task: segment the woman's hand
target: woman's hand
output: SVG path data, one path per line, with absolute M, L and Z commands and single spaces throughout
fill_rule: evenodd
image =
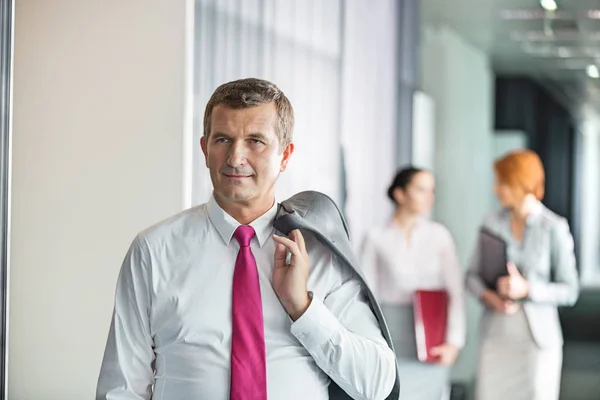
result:
M 434 347 L 430 350 L 430 354 L 439 358 L 437 362 L 439 364 L 448 366 L 453 365 L 459 353 L 459 349 L 458 347 L 448 343 L 446 343 L 439 346 Z
M 497 290 L 500 295 L 513 300 L 518 300 L 527 297 L 529 294 L 529 283 L 521 274 L 513 262 L 507 263 L 508 275 L 499 278 L 497 282 Z
M 484 293 L 482 297 L 483 302 L 489 307 L 497 312 L 508 314 L 514 314 L 518 309 L 518 305 L 513 301 L 502 298 L 499 294 L 492 290 L 487 289 Z

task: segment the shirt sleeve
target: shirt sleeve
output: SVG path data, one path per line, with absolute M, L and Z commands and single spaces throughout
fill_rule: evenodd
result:
M 529 300 L 533 302 L 546 303 L 552 304 L 558 306 L 568 306 L 572 305 L 576 302 L 579 295 L 579 284 L 574 251 L 574 242 L 567 221 L 563 219 L 553 228 L 551 235 L 551 264 L 552 282 L 532 281 L 529 282 Z
M 292 324 L 291 332 L 313 357 L 317 365 L 352 398 L 359 400 L 376 400 L 385 399 L 391 391 L 395 382 L 396 374 L 395 356 L 383 337 L 377 320 L 368 303 L 358 277 L 348 268 L 343 268 L 334 257 L 332 267 L 337 270 L 341 278 L 341 284 L 333 289 L 323 300 L 313 295 L 311 304 L 303 315 Z
M 149 312 L 150 308 L 150 282 L 148 261 L 149 257 L 147 244 L 143 238 L 138 236 L 133 242 L 123 262 L 118 280 L 113 315 L 97 387 L 96 400 L 147 400 L 151 398 L 151 390 L 154 383 L 152 364 L 154 360 L 153 341 L 150 332 Z
M 460 265 L 451 233 L 445 230 L 444 234 L 442 251 L 441 252 L 441 263 L 444 279 L 449 296 L 448 323 L 446 337 L 446 341 L 451 344 L 460 348 L 464 346 L 466 333 L 466 314 L 464 294 L 463 274 Z

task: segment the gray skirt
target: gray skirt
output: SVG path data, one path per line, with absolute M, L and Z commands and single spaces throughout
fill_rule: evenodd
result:
M 420 362 L 417 357 L 417 353 L 414 326 L 413 306 L 396 306 L 382 305 L 382 310 L 388 324 L 398 360 L 400 380 L 400 399 L 415 400 L 441 400 L 449 394 L 449 368 L 445 366 Z
M 477 371 L 476 400 L 558 400 L 561 375 L 562 357 L 562 347 L 556 347 L 545 349 L 540 349 L 533 339 L 525 313 L 522 309 L 514 315 L 495 313 L 489 316 L 489 325 L 485 335 L 481 340 Z

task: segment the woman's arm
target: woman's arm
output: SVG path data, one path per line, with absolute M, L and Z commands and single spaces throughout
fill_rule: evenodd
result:
M 550 246 L 551 258 L 551 282 L 546 282 L 531 280 L 529 282 L 529 291 L 528 300 L 541 303 L 549 303 L 558 306 L 571 306 L 577 301 L 579 294 L 579 282 L 575 259 L 573 238 L 570 232 L 569 225 L 565 219 L 561 219 L 553 228 L 551 234 Z
M 464 294 L 464 286 L 463 275 L 452 237 L 446 230 L 444 237 L 443 246 L 441 253 L 441 265 L 445 283 L 449 296 L 448 323 L 446 337 L 446 342 L 460 348 L 464 346 L 466 334 L 466 314 Z
M 448 313 L 448 318 L 445 343 L 430 350 L 431 354 L 439 357 L 439 363 L 445 365 L 452 365 L 455 361 L 458 355 L 460 349 L 464 346 L 466 335 L 466 312 L 464 298 L 464 291 L 463 276 L 452 237 L 448 231 L 444 229 L 444 233 L 441 241 L 442 247 L 440 254 L 440 264 L 442 271 L 445 286 L 449 296 Z
M 478 237 L 475 249 L 471 257 L 469 265 L 466 276 L 466 286 L 467 290 L 473 294 L 477 298 L 481 300 L 487 288 L 480 276 L 481 252 L 481 242 L 478 234 Z

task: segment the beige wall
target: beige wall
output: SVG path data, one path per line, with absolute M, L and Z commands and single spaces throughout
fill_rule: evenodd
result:
M 93 398 L 112 308 L 114 288 L 121 260 L 133 236 L 144 227 L 181 209 L 183 204 L 183 147 L 185 120 L 186 1 L 132 0 L 125 1 L 39 0 L 21 0 L 16 2 L 15 34 L 11 262 L 10 282 L 9 395 L 10 400 L 77 400 Z

